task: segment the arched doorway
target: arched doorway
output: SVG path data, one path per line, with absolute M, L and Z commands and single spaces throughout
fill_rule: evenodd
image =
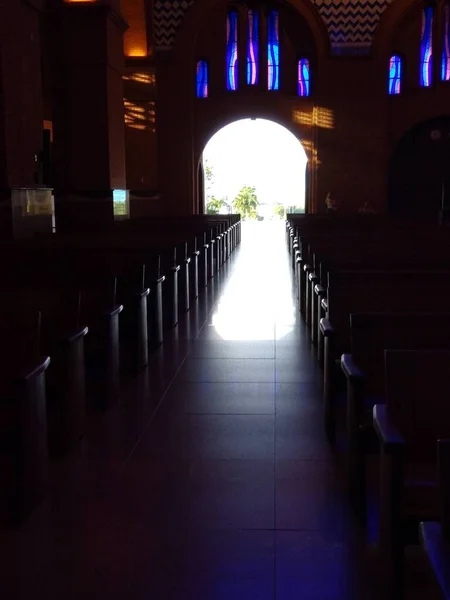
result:
M 308 158 L 302 145 L 295 135 L 285 127 L 271 120 L 253 118 L 237 120 L 223 127 L 210 138 L 204 149 L 200 163 L 203 164 L 205 186 L 199 186 L 199 205 L 204 207 L 205 212 L 209 211 L 230 212 L 238 210 L 234 204 L 237 197 L 243 190 L 250 188 L 254 190 L 258 205 L 255 216 L 268 219 L 281 214 L 281 209 L 299 212 L 305 212 L 306 178 Z
M 437 219 L 440 209 L 450 206 L 450 117 L 446 116 L 430 120 L 419 125 L 410 130 L 398 143 L 390 159 L 389 170 L 389 210 L 392 214 L 431 220 Z

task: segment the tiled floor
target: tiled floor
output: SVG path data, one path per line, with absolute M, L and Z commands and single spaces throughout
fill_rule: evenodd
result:
M 1 534 L 1 598 L 156 600 L 331 600 L 373 599 L 370 580 L 365 576 L 366 552 L 348 508 L 339 465 L 323 435 L 319 376 L 303 326 L 296 315 L 290 268 L 285 250 L 283 227 L 256 223 L 244 227 L 242 244 L 190 313 L 170 335 L 163 348 L 152 356 L 150 369 L 124 387 L 121 404 L 103 414 L 90 415 L 88 432 L 77 453 L 52 464 L 50 498 L 19 531 Z

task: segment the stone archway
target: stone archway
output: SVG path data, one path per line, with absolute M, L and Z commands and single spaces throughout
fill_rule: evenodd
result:
M 390 158 L 389 167 L 389 212 L 407 217 L 418 217 L 424 220 L 437 220 L 440 210 L 450 205 L 450 115 L 432 119 L 415 126 L 404 135 L 395 148 Z
M 305 210 L 308 181 L 307 175 L 308 156 L 298 137 L 288 128 L 271 119 L 254 118 L 236 119 L 215 131 L 200 149 L 200 156 L 198 160 L 199 170 L 203 171 L 204 162 L 209 160 L 209 165 L 214 171 L 216 197 L 226 197 L 230 205 L 241 187 L 248 185 L 256 187 L 258 196 L 262 203 L 260 214 L 265 213 L 276 204 L 282 204 L 285 208 L 296 206 L 300 210 Z M 198 205 L 205 208 L 206 196 L 203 189 L 198 185 L 199 193 Z M 204 180 L 202 171 L 199 179 Z

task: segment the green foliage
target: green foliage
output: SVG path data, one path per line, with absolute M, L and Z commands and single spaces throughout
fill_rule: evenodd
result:
M 205 161 L 204 166 L 205 189 L 206 203 L 207 214 L 208 212 L 208 206 L 209 202 L 213 199 L 211 192 L 212 186 L 214 181 L 214 177 L 213 168 L 209 165 L 207 161 Z M 218 214 L 214 212 L 208 214 Z
M 213 197 L 207 202 L 206 207 L 206 213 L 209 214 L 219 214 L 221 209 L 225 206 L 227 206 L 226 200 L 222 199 L 217 199 Z
M 286 216 L 285 207 L 281 204 L 278 203 L 274 205 L 273 210 L 274 215 L 278 216 L 281 219 L 285 219 Z
M 233 203 L 233 209 L 235 213 L 240 213 L 242 220 L 250 219 L 257 219 L 257 209 L 259 202 L 256 195 L 256 191 L 254 187 L 244 186 L 240 191 L 236 197 Z
M 206 161 L 204 166 L 205 180 L 209 185 L 209 186 L 213 183 L 214 177 L 213 168 L 209 165 L 207 161 Z

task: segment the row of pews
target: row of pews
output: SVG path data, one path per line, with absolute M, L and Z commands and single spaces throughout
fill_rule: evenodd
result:
M 201 291 L 222 267 L 241 240 L 240 215 L 212 216 L 206 215 L 175 218 L 146 218 L 118 222 L 110 229 L 74 234 L 56 234 L 19 241 L 0 241 L 0 277 L 2 288 L 0 298 L 0 520 L 4 525 L 21 523 L 41 501 L 46 492 L 49 458 L 68 452 L 76 446 L 83 435 L 90 410 L 107 410 L 118 398 L 122 380 L 145 368 L 151 351 L 163 344 L 165 332 L 177 326 L 180 315 L 189 310 Z
M 445 598 L 450 598 L 450 241 L 445 228 L 413 222 L 398 221 L 387 216 L 361 215 L 349 216 L 287 215 L 286 239 L 295 276 L 299 309 L 306 323 L 317 359 L 323 370 L 324 430 L 330 444 L 344 451 L 349 498 L 358 518 L 367 525 L 369 515 L 368 481 L 374 480 L 378 491 L 379 551 L 388 594 L 400 599 L 404 589 L 405 546 L 411 537 L 422 544 Z M 373 455 L 378 456 L 376 473 L 369 466 Z

